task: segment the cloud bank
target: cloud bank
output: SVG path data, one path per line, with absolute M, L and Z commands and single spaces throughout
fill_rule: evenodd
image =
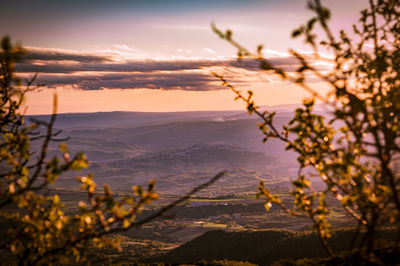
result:
M 259 63 L 253 60 L 219 59 L 197 59 L 163 60 L 124 60 L 111 53 L 99 53 L 77 52 L 59 49 L 33 48 L 27 48 L 28 52 L 22 63 L 17 64 L 16 68 L 17 72 L 23 75 L 29 75 L 38 74 L 37 82 L 44 84 L 49 88 L 64 87 L 68 86 L 76 89 L 87 90 L 116 89 L 143 89 L 200 91 L 226 89 L 220 83 L 209 71 L 214 70 L 224 75 L 234 83 L 243 84 L 260 81 L 265 82 L 271 81 L 265 74 L 260 75 Z M 289 71 L 294 71 L 298 66 L 297 60 L 290 56 L 275 56 L 269 58 L 270 62 Z

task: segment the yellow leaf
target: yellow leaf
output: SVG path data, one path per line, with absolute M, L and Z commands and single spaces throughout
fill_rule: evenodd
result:
M 126 228 L 128 228 L 130 225 L 130 223 L 126 218 L 123 223 L 123 227 Z

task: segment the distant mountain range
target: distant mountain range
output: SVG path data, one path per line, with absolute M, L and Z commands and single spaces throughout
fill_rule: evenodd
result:
M 158 190 L 171 194 L 179 194 L 206 180 L 222 170 L 228 170 L 227 178 L 235 178 L 235 182 L 228 182 L 228 188 L 222 191 L 222 187 L 212 190 L 219 195 L 224 191 L 239 193 L 255 191 L 259 179 L 273 179 L 276 184 L 285 184 L 289 177 L 296 174 L 297 164 L 293 153 L 285 151 L 285 144 L 273 139 L 262 145 L 263 135 L 256 124 L 260 121 L 256 116 L 250 116 L 245 112 L 233 111 L 203 112 L 146 113 L 136 112 L 123 112 L 72 114 L 61 114 L 57 116 L 56 128 L 63 130 L 62 137 L 70 137 L 66 144 L 72 154 L 83 151 L 91 162 L 91 167 L 83 173 L 93 172 L 99 184 L 107 183 L 118 189 L 126 189 L 135 184 L 144 184 L 151 178 L 157 179 Z M 275 117 L 275 123 L 278 128 L 290 120 L 294 106 L 274 107 L 280 110 Z M 63 176 L 56 186 L 69 187 L 77 184 L 71 173 L 67 176 Z M 53 143 L 49 149 L 49 156 L 61 155 L 58 149 L 58 143 Z M 45 120 L 50 116 L 36 116 L 33 118 Z
M 151 125 L 171 122 L 182 121 L 222 121 L 242 119 L 257 118 L 254 116 L 250 118 L 245 110 L 234 110 L 230 111 L 199 111 L 177 112 L 121 112 L 123 111 L 109 112 L 81 113 L 63 113 L 57 115 L 56 127 L 66 130 L 67 129 L 83 129 L 126 128 L 147 125 Z M 294 109 L 300 106 L 299 104 L 284 104 L 286 105 L 266 106 L 262 106 L 261 110 L 275 111 L 280 115 L 286 115 L 292 113 Z M 31 115 L 25 117 L 29 120 L 31 118 L 48 121 L 51 115 Z

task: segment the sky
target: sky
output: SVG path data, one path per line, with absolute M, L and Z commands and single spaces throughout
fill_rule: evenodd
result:
M 47 85 L 27 94 L 27 114 L 45 114 L 51 112 L 53 94 L 57 93 L 59 99 L 58 112 L 139 111 L 163 112 L 168 111 L 219 110 L 243 109 L 245 104 L 234 101 L 234 94 L 221 84 L 209 71 L 214 71 L 225 76 L 234 86 L 245 91 L 250 89 L 254 91 L 256 102 L 260 105 L 269 105 L 299 103 L 308 94 L 299 88 L 276 77 L 260 72 L 255 62 L 249 61 L 237 62 L 235 49 L 212 32 L 210 25 L 214 22 L 221 30 L 232 29 L 234 39 L 254 52 L 259 44 L 264 44 L 264 55 L 276 65 L 290 71 L 296 70 L 297 62 L 287 54 L 288 49 L 293 48 L 307 55 L 310 50 L 301 40 L 291 38 L 291 31 L 309 19 L 313 15 L 306 7 L 306 0 L 126 0 L 58 0 L 12 0 L 0 0 L 2 14 L 0 18 L 0 36 L 8 35 L 15 41 L 20 41 L 28 52 L 24 62 L 17 65 L 18 76 L 26 78 L 38 73 L 37 82 Z M 334 31 L 344 28 L 349 31 L 357 19 L 359 10 L 367 5 L 367 0 L 322 1 L 332 10 L 333 16 L 331 24 Z M 311 80 L 316 89 L 323 91 L 327 89 L 323 83 Z M 323 71 L 326 61 L 321 60 L 319 64 Z

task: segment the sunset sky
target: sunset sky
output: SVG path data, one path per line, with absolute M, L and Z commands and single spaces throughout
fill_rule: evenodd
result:
M 312 13 L 305 8 L 306 0 L 204 0 L 200 1 L 182 0 L 85 0 L 54 1 L 48 0 L 16 0 L 10 1 L 0 0 L 2 13 L 0 17 L 0 36 L 8 35 L 15 41 L 20 41 L 29 52 L 24 63 L 17 65 L 20 77 L 29 77 L 35 73 L 39 75 L 38 81 L 48 86 L 27 95 L 28 114 L 42 114 L 51 112 L 52 93 L 57 92 L 59 99 L 59 112 L 138 111 L 230 110 L 243 108 L 243 103 L 234 102 L 234 94 L 225 88 L 210 74 L 210 69 L 223 74 L 236 86 L 244 90 L 254 89 L 258 105 L 270 105 L 300 102 L 308 93 L 275 77 L 259 73 L 257 65 L 251 62 L 240 63 L 235 60 L 236 50 L 214 34 L 210 26 L 212 21 L 221 29 L 232 29 L 234 38 L 249 49 L 255 50 L 258 44 L 264 44 L 266 57 L 289 71 L 296 69 L 296 61 L 287 54 L 289 47 L 304 52 L 311 51 L 300 40 L 290 39 L 291 31 L 311 17 Z M 367 5 L 368 0 L 324 1 L 333 13 L 332 27 L 336 31 L 343 28 L 350 31 L 351 25 L 357 21 L 359 10 Z M 315 86 L 323 89 L 323 85 L 315 82 Z

